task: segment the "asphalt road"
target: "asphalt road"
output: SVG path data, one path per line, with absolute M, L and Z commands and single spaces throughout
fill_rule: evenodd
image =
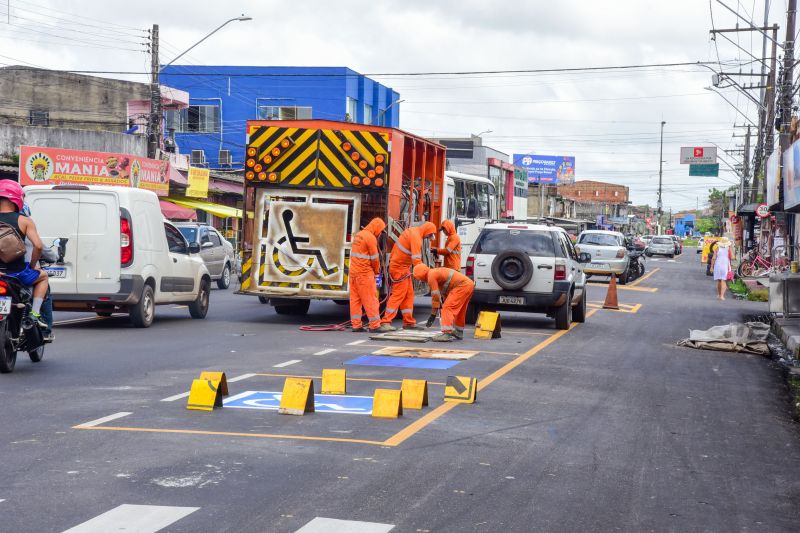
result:
M 115 521 L 156 523 L 164 531 L 294 532 L 299 531 L 376 532 L 627 531 L 796 531 L 800 512 L 800 435 L 791 418 L 778 370 L 763 357 L 681 349 L 674 344 L 692 328 L 706 328 L 767 310 L 765 304 L 716 300 L 712 283 L 691 251 L 675 261 L 648 261 L 648 278 L 618 292 L 623 312 L 595 309 L 585 323 L 561 334 L 541 315 L 503 314 L 503 338 L 489 341 L 468 340 L 439 348 L 474 350 L 480 353 L 448 370 L 347 365 L 349 396 L 370 396 L 375 388 L 397 388 L 404 377 L 430 380 L 430 406 L 393 420 L 342 412 L 319 412 L 300 417 L 278 415 L 274 410 L 224 408 L 209 412 L 186 410 L 186 397 L 163 401 L 184 393 L 203 369 L 227 372 L 232 397 L 248 391 L 281 392 L 285 375 L 314 376 L 387 346 L 410 346 L 406 343 L 376 342 L 353 332 L 300 333 L 298 326 L 346 321 L 348 309 L 331 303 L 313 303 L 309 317 L 283 317 L 251 298 L 215 290 L 207 320 L 191 320 L 185 308 L 161 307 L 150 330 L 132 329 L 124 316 L 100 320 L 87 315 L 57 314 L 56 342 L 38 365 L 21 358 L 14 374 L 0 376 L 0 532 L 113 531 Z M 443 405 L 443 381 L 453 373 L 480 379 L 477 404 Z M 597 309 L 607 288 L 601 283 L 590 288 L 590 300 Z M 372 526 L 325 522 L 323 518 L 384 524 Z M 419 299 L 418 319 L 428 315 L 425 299 Z M 114 414 L 116 419 L 75 428 Z

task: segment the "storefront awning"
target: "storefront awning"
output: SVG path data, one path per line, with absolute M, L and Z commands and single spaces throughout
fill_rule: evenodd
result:
M 161 212 L 166 218 L 171 220 L 175 219 L 182 220 L 197 220 L 197 213 L 192 209 L 179 206 L 171 202 L 163 200 L 159 201 Z
M 740 215 L 745 214 L 755 214 L 757 206 L 760 204 L 756 203 L 751 203 L 747 204 L 740 205 L 736 213 Z
M 215 216 L 226 218 L 233 217 L 238 218 L 242 218 L 242 211 L 233 207 L 185 198 L 168 198 L 169 201 L 180 206 L 195 209 L 199 209 L 207 212 Z
M 216 192 L 220 192 L 225 193 L 243 195 L 243 185 L 238 183 L 232 182 L 211 178 L 208 186 L 209 190 Z

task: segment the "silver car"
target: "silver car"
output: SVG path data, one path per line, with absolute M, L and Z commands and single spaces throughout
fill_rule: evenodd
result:
M 588 230 L 581 233 L 576 241 L 576 251 L 588 253 L 591 257 L 591 261 L 584 266 L 584 272 L 591 275 L 616 275 L 622 285 L 626 283 L 628 275 L 629 257 L 628 251 L 625 245 L 625 239 L 623 233 L 601 230 Z
M 200 254 L 212 279 L 216 281 L 220 289 L 227 289 L 230 285 L 232 270 L 235 263 L 235 257 L 233 245 L 221 236 L 215 228 L 206 224 L 190 222 L 184 222 L 175 224 L 189 243 L 197 242 L 200 246 Z
M 675 249 L 675 243 L 671 236 L 655 236 L 646 249 L 645 254 L 649 257 L 656 255 L 665 255 L 671 258 L 674 258 L 676 250 Z

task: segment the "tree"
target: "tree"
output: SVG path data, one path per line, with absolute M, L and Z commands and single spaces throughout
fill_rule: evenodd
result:
M 696 230 L 702 234 L 709 233 L 715 233 L 719 230 L 718 220 L 713 217 L 703 217 L 696 220 L 695 226 Z

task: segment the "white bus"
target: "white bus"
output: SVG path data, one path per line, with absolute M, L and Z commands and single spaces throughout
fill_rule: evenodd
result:
M 466 259 L 482 228 L 491 221 L 497 219 L 496 195 L 494 186 L 489 178 L 451 171 L 445 171 L 445 217 L 455 222 L 462 245 L 461 261 L 463 270 L 466 264 Z

